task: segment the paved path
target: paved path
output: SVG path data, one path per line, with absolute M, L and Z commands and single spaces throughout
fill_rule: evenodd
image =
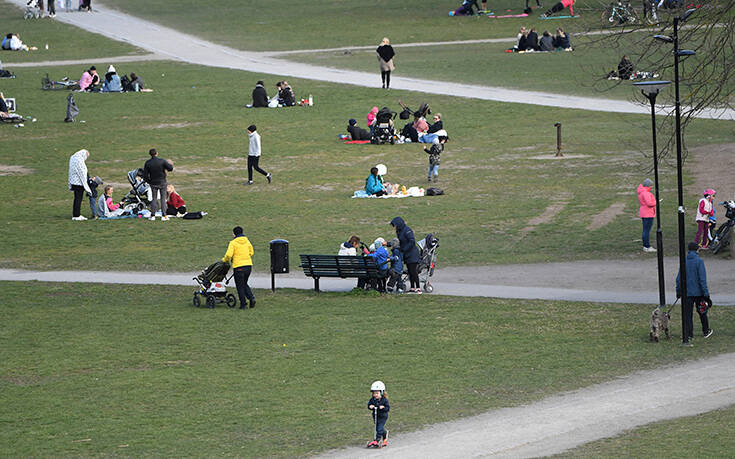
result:
M 454 296 L 511 298 L 645 304 L 658 305 L 658 285 L 655 258 L 628 261 L 609 260 L 595 260 L 576 262 L 494 266 L 438 268 L 431 280 L 435 294 Z M 0 269 L 0 280 L 23 281 L 74 282 L 137 284 L 194 285 L 192 278 L 196 273 L 107 272 L 87 271 L 37 271 Z M 721 258 L 706 258 L 709 285 L 715 305 L 735 305 L 735 286 L 732 280 L 732 262 Z M 298 270 L 287 275 L 276 276 L 276 288 L 313 289 L 313 281 Z M 669 303 L 675 299 L 673 281 L 678 270 L 678 258 L 669 257 L 664 260 Z M 355 279 L 320 279 L 320 288 L 324 291 L 348 291 L 355 286 Z M 255 288 L 268 289 L 271 285 L 271 278 L 256 272 L 251 278 L 250 285 Z
M 98 64 L 103 61 L 106 64 L 113 64 L 129 62 L 134 62 L 158 60 L 168 59 L 169 58 L 152 53 L 151 54 L 131 55 L 96 58 L 91 58 L 68 60 L 45 61 L 33 62 L 5 63 L 4 65 L 14 68 L 29 67 L 67 66 L 76 65 L 83 65 Z
M 127 42 L 145 50 L 181 61 L 201 65 L 244 70 L 256 73 L 285 76 L 377 88 L 378 74 L 323 67 L 277 59 L 266 53 L 242 51 L 212 43 L 151 22 L 116 11 L 96 3 L 95 12 L 82 14 L 59 12 L 55 19 L 113 39 Z M 505 102 L 620 113 L 649 114 L 648 106 L 622 100 L 614 100 L 530 91 L 428 80 L 408 77 L 392 76 L 391 82 L 393 89 L 411 90 L 426 93 Z M 698 115 L 702 118 L 735 120 L 735 110 L 706 110 Z M 673 107 L 658 107 L 660 114 L 670 113 Z M 24 6 L 26 0 L 8 0 L 20 7 Z
M 378 452 L 360 447 L 345 448 L 324 454 L 322 458 L 443 458 L 502 457 L 513 458 L 547 456 L 599 439 L 618 435 L 629 429 L 654 422 L 686 416 L 692 416 L 732 405 L 735 401 L 735 354 L 724 354 L 719 356 L 663 369 L 641 372 L 613 381 L 550 397 L 536 403 L 524 406 L 497 410 L 457 421 L 438 424 L 416 432 L 392 436 L 389 447 Z M 685 351 L 693 352 L 696 347 Z

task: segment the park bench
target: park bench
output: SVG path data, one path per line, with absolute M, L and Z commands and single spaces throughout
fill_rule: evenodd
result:
M 300 254 L 301 266 L 306 276 L 314 278 L 314 287 L 315 291 L 319 291 L 319 279 L 323 277 L 346 278 L 362 278 L 377 279 L 383 277 L 379 271 L 374 258 L 370 257 L 354 256 L 326 255 L 320 255 Z

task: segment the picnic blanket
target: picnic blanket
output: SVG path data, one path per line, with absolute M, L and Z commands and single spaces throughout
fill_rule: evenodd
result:
M 395 194 L 391 195 L 385 195 L 381 196 L 369 195 L 364 189 L 356 190 L 351 198 L 396 198 L 417 197 L 421 197 L 425 196 L 425 190 L 422 188 L 414 186 L 407 189 L 405 193 L 399 192 Z
M 136 215 L 123 215 L 119 216 L 103 217 L 98 217 L 97 220 L 112 220 L 123 219 L 134 218 L 138 218 L 138 216 Z
M 348 144 L 368 144 L 372 142 L 369 140 L 349 140 L 351 141 L 346 141 L 343 143 Z

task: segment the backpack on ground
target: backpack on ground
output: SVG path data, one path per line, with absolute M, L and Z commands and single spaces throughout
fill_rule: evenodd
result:
M 443 195 L 444 193 L 442 189 L 435 187 L 431 187 L 427 189 L 426 190 L 425 194 L 428 196 L 436 196 Z

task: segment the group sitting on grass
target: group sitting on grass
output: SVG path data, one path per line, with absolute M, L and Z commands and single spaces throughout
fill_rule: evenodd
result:
M 573 49 L 571 45 L 569 36 L 561 27 L 557 28 L 556 35 L 552 37 L 548 31 L 544 31 L 541 38 L 539 39 L 535 26 L 528 31 L 525 27 L 521 27 L 517 36 L 517 44 L 506 52 L 540 52 L 563 51 L 572 51 Z
M 273 108 L 284 107 L 288 107 L 297 105 L 296 98 L 293 90 L 287 81 L 280 81 L 276 83 L 277 92 L 273 97 L 269 99 L 263 81 L 259 79 L 252 93 L 252 103 L 247 105 L 248 108 L 263 108 L 268 107 Z
M 142 78 L 135 73 L 131 73 L 129 77 L 126 74 L 121 77 L 118 75 L 114 66 L 110 65 L 103 79 L 101 79 L 97 72 L 96 67 L 92 66 L 88 69 L 84 71 L 79 81 L 79 90 L 87 92 L 150 92 L 151 90 L 146 88 Z
M 31 45 L 30 47 L 22 42 L 18 34 L 12 33 L 8 33 L 3 39 L 0 46 L 2 50 L 13 51 L 22 51 L 37 50 L 37 47 Z

